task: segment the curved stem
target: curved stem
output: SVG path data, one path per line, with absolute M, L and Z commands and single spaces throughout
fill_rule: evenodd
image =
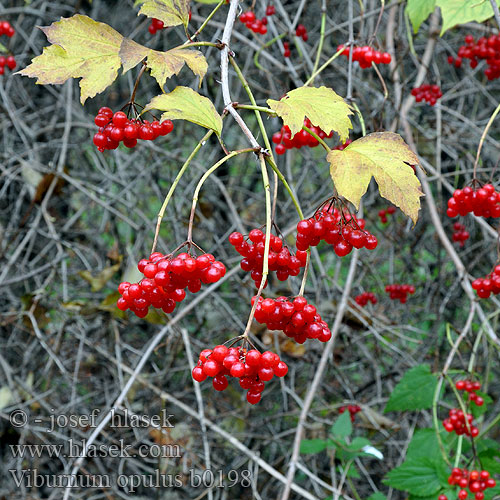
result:
M 212 11 L 207 17 L 202 24 L 192 36 L 191 38 L 194 38 L 200 34 L 202 30 L 206 27 L 212 18 L 221 6 L 225 4 L 225 0 L 220 0 L 219 2 Z
M 309 79 L 304 83 L 304 87 L 308 86 L 313 83 L 315 78 L 325 69 L 341 54 L 344 49 L 342 48 L 341 48 L 331 57 L 318 69 L 314 72 L 313 73 Z
M 320 60 L 324 42 L 326 27 L 326 0 L 322 0 L 321 11 L 321 21 L 320 36 L 318 48 L 313 68 L 311 78 L 313 78 L 311 83 L 314 83 L 315 73 L 319 65 Z
M 500 111 L 500 104 L 499 104 L 493 113 L 488 122 L 486 126 L 480 139 L 480 140 L 476 157 L 474 164 L 473 171 L 473 177 L 475 180 L 476 176 L 476 172 L 481 150 L 487 134 L 489 129 L 491 126 L 496 116 Z

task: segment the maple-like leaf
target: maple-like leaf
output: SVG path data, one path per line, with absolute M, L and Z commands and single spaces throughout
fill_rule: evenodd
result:
M 414 33 L 417 33 L 421 24 L 425 21 L 434 10 L 436 6 L 436 0 L 408 0 L 407 2 L 406 11 L 413 26 Z
M 157 51 L 141 45 L 129 39 L 125 38 L 122 43 L 120 54 L 124 67 L 124 73 L 146 58 L 146 65 L 151 71 L 151 75 L 155 78 L 162 89 L 167 79 L 179 73 L 186 63 L 193 73 L 200 77 L 200 85 L 208 69 L 208 64 L 204 56 L 200 51 L 184 48 L 176 48 L 165 52 Z
M 490 18 L 494 15 L 490 0 L 436 0 L 436 6 L 440 7 L 443 20 L 442 29 L 440 34 L 441 36 L 449 29 L 457 25 L 475 21 L 480 23 Z M 500 0 L 496 0 L 497 5 L 500 5 Z
M 165 26 L 175 26 L 183 24 L 186 28 L 189 22 L 190 0 L 141 0 L 135 2 L 135 5 L 142 5 L 138 15 L 143 14 L 150 18 L 155 18 L 164 22 Z
M 348 138 L 349 130 L 353 128 L 349 116 L 353 113 L 349 105 L 337 94 L 331 89 L 323 86 L 318 88 L 310 87 L 302 87 L 288 92 L 285 97 L 278 101 L 269 99 L 267 103 L 271 109 L 275 111 L 282 119 L 285 125 L 289 127 L 292 134 L 293 135 L 302 129 L 303 123 L 305 117 L 309 118 L 312 124 L 319 127 L 327 134 L 334 130 L 338 135 L 343 143 Z
M 81 100 L 82 105 L 88 97 L 92 97 L 106 89 L 116 78 L 121 64 L 119 52 L 122 41 L 122 35 L 106 24 L 95 21 L 84 15 L 78 14 L 70 18 L 63 18 L 48 27 L 41 28 L 53 46 L 45 47 L 42 54 L 34 58 L 31 64 L 17 73 L 26 76 L 38 78 L 36 84 L 61 84 L 70 78 L 80 78 Z
M 211 101 L 190 88 L 180 86 L 175 88 L 172 92 L 154 97 L 149 104 L 145 107 L 144 112 L 154 109 L 164 112 L 161 117 L 161 121 L 168 120 L 183 119 L 215 131 L 217 135 L 220 135 L 222 128 L 222 120 Z
M 376 132 L 354 141 L 342 151 L 332 150 L 327 154 L 327 159 L 330 163 L 330 173 L 338 193 L 350 201 L 358 208 L 361 198 L 366 192 L 372 176 L 378 184 L 380 195 L 390 201 L 397 206 L 416 223 L 420 206 L 420 198 L 423 194 L 420 188 L 420 182 L 410 165 L 418 165 L 418 158 L 399 135 L 391 132 Z

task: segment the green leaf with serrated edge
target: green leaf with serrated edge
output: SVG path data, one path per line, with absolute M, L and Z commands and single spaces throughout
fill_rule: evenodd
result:
M 415 367 L 407 371 L 399 382 L 395 387 L 383 412 L 403 410 L 418 410 L 431 408 L 435 389 L 438 383 L 437 376 L 431 373 L 430 367 L 426 363 Z
M 183 24 L 186 28 L 189 22 L 190 0 L 145 0 L 136 3 L 135 5 L 143 4 L 142 5 L 138 15 L 143 14 L 150 18 L 155 18 L 164 22 L 165 26 L 171 27 Z
M 406 457 L 410 459 L 425 457 L 433 459 L 441 457 L 441 454 L 435 430 L 434 428 L 425 428 L 416 430 L 408 447 Z M 447 432 L 441 427 L 439 431 L 445 450 L 448 450 L 456 440 L 456 435 Z
M 455 26 L 473 21 L 480 23 L 490 18 L 494 15 L 490 0 L 436 0 L 436 6 L 440 7 L 443 21 L 440 36 L 442 36 L 446 31 Z M 500 4 L 500 0 L 496 0 L 498 6 Z
M 399 135 L 391 132 L 375 132 L 354 141 L 342 151 L 332 149 L 326 157 L 330 164 L 330 173 L 338 193 L 354 204 L 358 209 L 361 198 L 367 191 L 371 178 L 375 178 L 379 188 L 380 195 L 388 200 L 398 207 L 416 223 L 420 206 L 420 198 L 423 194 L 420 188 L 420 182 L 410 165 L 418 165 L 418 159 Z
M 343 412 L 337 419 L 330 429 L 330 432 L 333 436 L 343 438 L 350 436 L 352 433 L 352 425 L 349 412 Z
M 414 33 L 417 33 L 421 24 L 423 23 L 434 10 L 436 5 L 436 0 L 407 0 L 406 10 L 413 27 Z
M 161 120 L 172 119 L 170 120 L 181 119 L 187 120 L 204 127 L 213 130 L 219 136 L 222 129 L 222 120 L 211 101 L 207 98 L 202 96 L 195 91 L 187 87 L 178 86 L 172 92 L 154 97 L 149 104 L 145 107 L 144 112 L 154 109 L 165 112 L 162 115 Z
M 327 441 L 320 439 L 315 439 L 307 440 L 301 440 L 300 447 L 300 453 L 307 454 L 315 454 L 320 452 L 327 448 Z
M 120 55 L 124 69 L 124 73 L 141 62 L 146 58 L 146 67 L 151 70 L 151 74 L 157 81 L 160 87 L 163 88 L 167 79 L 179 73 L 186 63 L 194 74 L 200 77 L 200 86 L 205 75 L 208 69 L 208 64 L 203 54 L 197 50 L 178 48 L 163 52 L 150 49 L 135 42 L 129 39 L 124 39 L 120 49 Z
M 70 18 L 64 18 L 48 27 L 41 28 L 49 40 L 53 45 L 44 48 L 42 54 L 34 58 L 29 66 L 15 73 L 37 78 L 37 84 L 61 84 L 70 78 L 81 78 L 80 84 L 81 92 L 81 103 L 84 104 L 85 100 L 103 91 L 116 79 L 121 63 L 119 55 L 120 46 L 123 39 L 122 35 L 106 24 L 97 22 L 86 16 L 78 14 Z
M 399 466 L 393 469 L 388 473 L 383 481 L 384 484 L 399 490 L 406 491 L 413 495 L 421 497 L 429 496 L 434 494 L 441 489 L 441 484 L 438 476 L 436 464 L 428 458 L 422 457 L 421 458 L 408 460 Z
M 387 500 L 387 497 L 383 494 L 380 492 L 375 492 L 366 499 L 367 500 Z
M 353 113 L 349 105 L 331 89 L 323 86 L 318 88 L 310 87 L 303 87 L 290 91 L 279 101 L 268 99 L 267 103 L 271 109 L 277 113 L 288 127 L 293 135 L 302 129 L 303 123 L 305 117 L 309 118 L 312 124 L 319 127 L 327 134 L 334 130 L 339 136 L 342 143 L 348 138 L 349 130 L 353 128 L 349 116 Z
M 8 51 L 8 50 L 4 45 L 0 43 L 0 53 L 7 53 Z

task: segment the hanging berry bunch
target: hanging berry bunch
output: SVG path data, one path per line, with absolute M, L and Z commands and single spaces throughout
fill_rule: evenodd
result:
M 452 471 L 448 478 L 448 482 L 451 486 L 456 485 L 460 487 L 457 498 L 460 500 L 465 500 L 468 495 L 467 488 L 474 496 L 475 500 L 483 500 L 485 496 L 484 493 L 485 490 L 496 486 L 496 481 L 490 477 L 490 473 L 486 470 L 469 470 L 465 468 L 462 469 L 455 467 Z M 447 496 L 443 494 L 438 497 L 438 500 L 448 500 Z
M 350 213 L 346 205 L 337 198 L 333 198 L 322 205 L 313 216 L 308 219 L 301 220 L 297 225 L 297 229 L 298 233 L 296 243 L 298 250 L 306 250 L 312 246 L 316 246 L 323 240 L 327 243 L 333 246 L 335 252 L 339 257 L 343 257 L 349 254 L 353 248 L 359 249 L 364 247 L 370 250 L 375 249 L 378 243 L 377 237 L 365 230 L 365 222 L 363 218 L 358 218 Z M 339 210 L 335 205 L 339 205 Z
M 459 243 L 460 247 L 464 247 L 465 241 L 469 239 L 470 235 L 470 233 L 466 230 L 465 225 L 462 224 L 458 222 L 457 222 L 453 224 L 453 231 L 452 238 L 453 242 Z
M 479 429 L 472 425 L 473 418 L 472 414 L 466 413 L 459 409 L 449 409 L 449 417 L 443 420 L 443 426 L 447 432 L 454 432 L 458 435 L 465 435 L 473 437 L 477 437 L 479 434 Z
M 372 292 L 363 292 L 363 293 L 356 296 L 355 298 L 355 302 L 362 307 L 366 306 L 370 301 L 373 305 L 377 303 L 377 299 L 374 293 Z
M 341 406 L 339 409 L 339 413 L 342 414 L 347 410 L 349 413 L 351 422 L 355 422 L 355 415 L 361 411 L 362 410 L 360 406 L 358 405 L 349 405 L 345 406 Z
M 391 300 L 399 300 L 402 304 L 406 303 L 408 294 L 415 294 L 415 288 L 413 285 L 403 284 L 405 285 L 399 284 L 389 284 L 391 285 L 386 285 L 385 290 L 388 293 Z
M 456 389 L 460 391 L 466 391 L 469 395 L 469 401 L 473 402 L 476 406 L 482 406 L 484 403 L 484 399 L 476 393 L 481 389 L 481 385 L 479 381 L 465 380 L 458 380 L 455 384 Z
M 411 90 L 411 95 L 415 97 L 416 102 L 420 102 L 423 100 L 427 102 L 432 106 L 434 106 L 439 98 L 443 95 L 439 86 L 437 85 L 426 84 L 422 84 L 422 85 Z
M 485 299 L 490 297 L 491 293 L 497 296 L 500 292 L 500 264 L 495 266 L 492 272 L 483 278 L 479 278 L 475 280 L 471 283 L 472 288 L 475 290 L 479 298 Z
M 298 24 L 296 28 L 296 30 L 295 34 L 297 37 L 301 37 L 304 42 L 306 42 L 308 39 L 308 35 L 306 27 L 302 24 Z
M 245 12 L 240 15 L 239 19 L 248 29 L 257 34 L 264 35 L 267 33 L 267 26 L 268 20 L 265 16 L 261 19 L 256 18 L 255 13 L 250 10 Z
M 17 64 L 15 57 L 12 54 L 7 56 L 0 55 L 0 75 L 4 75 L 6 66 L 11 71 L 16 68 Z M 10 38 L 15 35 L 15 30 L 8 21 L 0 21 L 0 36 L 5 35 Z
M 477 216 L 489 217 L 496 218 L 500 217 L 500 192 L 497 192 L 492 184 L 487 184 L 476 189 L 470 186 L 455 190 L 452 197 L 448 201 L 447 215 L 452 218 L 458 215 L 463 216 L 472 213 Z M 477 181 L 473 181 L 475 184 Z
M 381 223 L 386 224 L 388 221 L 387 215 L 393 215 L 397 209 L 393 206 L 389 206 L 387 209 L 383 209 L 378 212 L 378 214 Z
M 360 67 L 364 69 L 371 67 L 372 63 L 377 65 L 382 64 L 389 64 L 392 59 L 390 54 L 386 52 L 380 52 L 375 50 L 368 46 L 360 46 L 352 48 L 352 60 L 359 62 Z M 341 55 L 348 57 L 351 49 L 342 45 L 337 46 L 337 51 L 342 50 Z
M 278 155 L 284 154 L 287 150 L 295 148 L 299 149 L 304 146 L 315 147 L 319 145 L 319 143 L 317 139 L 306 131 L 302 130 L 298 132 L 292 137 L 289 127 L 284 125 L 279 132 L 275 132 L 272 137 L 272 142 L 276 144 L 275 150 Z M 334 135 L 332 131 L 328 135 L 322 130 L 319 127 L 313 126 L 309 119 L 304 119 L 304 126 L 308 128 L 322 139 L 327 137 L 330 138 Z

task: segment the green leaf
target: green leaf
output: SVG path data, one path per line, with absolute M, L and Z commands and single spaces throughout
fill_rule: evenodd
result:
M 367 439 L 363 437 L 355 437 L 347 447 L 348 450 L 353 451 L 357 451 L 362 450 L 363 447 L 368 446 L 372 443 Z
M 494 15 L 490 0 L 436 0 L 436 6 L 440 7 L 443 21 L 440 35 L 442 36 L 448 30 L 456 25 L 463 24 L 473 21 L 480 23 L 490 18 Z M 496 0 L 498 6 L 500 4 L 500 0 Z
M 332 426 L 329 432 L 334 436 L 338 438 L 344 438 L 350 436 L 352 433 L 352 425 L 349 412 L 343 412 L 338 418 Z
M 376 492 L 371 495 L 365 500 L 387 500 L 387 497 L 383 494 L 380 492 Z
M 418 165 L 418 159 L 399 135 L 391 132 L 376 132 L 354 141 L 342 151 L 332 150 L 327 154 L 327 159 L 330 163 L 330 173 L 338 193 L 350 201 L 358 208 L 361 198 L 367 191 L 371 178 L 374 177 L 379 187 L 380 195 L 397 206 L 416 223 L 420 206 L 420 198 L 423 194 L 420 189 L 420 183 L 413 169 L 409 165 Z
M 8 49 L 2 44 L 0 42 L 0 53 L 8 53 Z
M 164 112 L 161 117 L 162 121 L 169 119 L 182 119 L 190 121 L 206 128 L 214 130 L 217 135 L 220 135 L 222 128 L 222 120 L 211 101 L 207 98 L 202 96 L 190 88 L 179 86 L 170 93 L 157 96 L 153 98 L 149 104 L 145 107 L 144 112 L 153 109 L 159 110 Z
M 300 449 L 300 453 L 307 454 L 315 454 L 320 452 L 327 448 L 327 444 L 326 440 L 320 439 L 315 439 L 307 440 L 301 440 Z
M 436 0 L 408 0 L 406 8 L 409 18 L 413 26 L 414 33 L 417 33 L 421 24 L 423 23 L 434 10 L 436 5 Z
M 138 15 L 143 14 L 150 18 L 155 18 L 164 22 L 165 26 L 171 27 L 183 24 L 186 28 L 189 22 L 190 0 L 142 0 L 140 1 L 136 1 L 134 5 L 142 5 Z
M 103 91 L 116 79 L 121 63 L 119 52 L 123 36 L 106 24 L 97 22 L 86 16 L 78 14 L 70 18 L 64 18 L 48 27 L 41 28 L 52 45 L 43 49 L 43 53 L 33 59 L 31 64 L 15 74 L 38 78 L 36 84 L 62 84 L 70 78 L 82 78 L 80 82 L 82 104 L 89 98 Z
M 147 68 L 151 70 L 151 74 L 157 81 L 162 90 L 167 79 L 177 74 L 181 71 L 186 63 L 194 74 L 200 77 L 200 86 L 205 75 L 208 69 L 208 64 L 203 54 L 197 50 L 177 48 L 164 52 L 153 50 L 139 44 L 129 39 L 124 39 L 120 49 L 120 55 L 124 68 L 124 73 L 147 58 L 146 64 Z
M 430 496 L 437 492 L 441 487 L 440 481 L 438 476 L 436 464 L 428 458 L 422 457 L 421 458 L 408 460 L 399 466 L 391 470 L 383 481 L 383 483 L 399 490 L 405 491 L 417 496 Z
M 418 410 L 431 408 L 435 389 L 438 381 L 437 376 L 431 373 L 429 365 L 423 364 L 408 370 L 400 381 L 395 387 L 383 412 L 402 410 Z
M 319 127 L 327 134 L 334 130 L 338 135 L 343 143 L 348 138 L 349 130 L 353 128 L 349 116 L 353 113 L 349 105 L 331 89 L 323 86 L 318 88 L 310 87 L 303 87 L 290 91 L 279 101 L 268 99 L 267 103 L 271 109 L 275 111 L 282 119 L 285 125 L 289 127 L 292 134 L 293 135 L 301 130 L 305 117 L 309 118 L 312 124 Z
M 433 459 L 440 459 L 441 455 L 438 441 L 434 428 L 425 428 L 416 430 L 408 447 L 406 457 L 410 459 L 425 457 Z M 443 429 L 439 429 L 441 438 L 446 450 L 450 447 L 451 443 L 455 441 L 455 436 L 448 433 Z

